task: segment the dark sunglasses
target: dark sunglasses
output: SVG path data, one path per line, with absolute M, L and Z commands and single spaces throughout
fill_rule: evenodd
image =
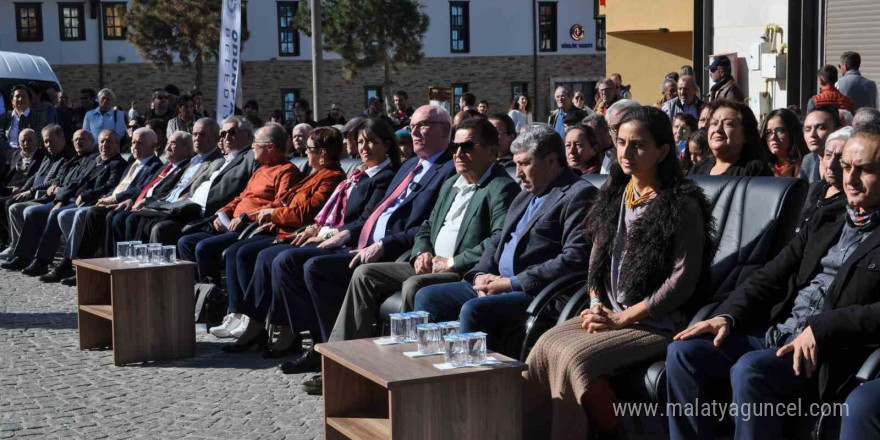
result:
M 220 138 L 223 138 L 227 136 L 227 135 L 235 137 L 237 133 L 237 129 L 231 129 L 229 130 L 221 130 L 219 134 Z
M 454 142 L 450 143 L 451 152 L 455 153 L 460 149 L 466 154 L 471 153 L 475 148 L 477 144 L 472 141 L 466 141 L 459 143 Z

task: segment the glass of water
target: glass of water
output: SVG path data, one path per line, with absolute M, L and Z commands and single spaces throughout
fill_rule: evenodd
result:
M 394 313 L 390 314 L 391 332 L 391 337 L 394 341 L 399 342 L 404 342 L 406 339 L 406 326 L 404 313 Z
M 439 326 L 436 324 L 427 324 L 417 324 L 418 340 L 418 351 L 422 354 L 433 354 L 438 352 L 439 348 Z
M 459 339 L 459 335 L 451 335 L 443 337 L 443 346 L 444 362 L 450 364 L 452 363 L 453 355 L 455 348 L 456 341 Z
M 458 334 L 459 329 L 461 324 L 457 321 L 449 321 L 447 322 L 442 322 L 437 324 L 440 326 L 441 337 Z
M 176 264 L 176 246 L 172 245 L 167 245 L 162 247 L 162 264 Z
M 467 362 L 470 364 L 474 364 L 479 365 L 485 363 L 487 354 L 486 343 L 486 333 L 482 332 L 467 333 Z
M 128 259 L 131 247 L 131 243 L 126 241 L 121 242 L 117 242 L 116 247 L 116 257 L 110 259 L 112 260 L 123 260 Z
M 416 326 L 420 323 L 420 319 L 415 313 L 417 312 L 411 312 L 407 313 L 404 313 L 405 317 L 404 320 L 406 327 L 406 342 L 415 342 L 418 340 L 417 335 L 417 330 Z
M 148 245 L 149 253 L 149 263 L 159 265 L 162 261 L 162 245 L 158 243 L 152 243 Z
M 141 241 L 130 241 L 129 243 L 128 256 L 122 261 L 132 263 L 138 262 L 138 259 L 136 253 L 135 247 L 139 245 L 143 245 Z
M 468 361 L 468 352 L 467 348 L 468 342 L 468 338 L 463 336 L 457 335 L 455 340 L 453 344 L 452 351 L 450 358 L 451 364 L 456 367 L 465 366 Z
M 149 253 L 148 255 L 149 250 L 148 245 L 143 244 L 139 244 L 134 246 L 134 255 L 137 263 L 144 264 L 149 264 Z

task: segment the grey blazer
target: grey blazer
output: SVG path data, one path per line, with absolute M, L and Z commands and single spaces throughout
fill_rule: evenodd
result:
M 592 184 L 581 179 L 566 167 L 558 178 L 550 185 L 544 201 L 529 221 L 526 231 L 516 244 L 514 270 L 524 292 L 529 295 L 536 295 L 553 280 L 575 271 L 587 271 L 591 246 L 584 236 L 586 216 L 598 191 Z M 513 201 L 508 211 L 502 231 L 493 235 L 476 266 L 465 274 L 464 280 L 472 283 L 478 273 L 498 274 L 503 245 L 510 237 L 534 196 L 527 191 L 521 191 Z
M 255 160 L 253 150 L 248 147 L 237 155 L 227 167 L 222 170 L 212 183 L 205 209 L 205 216 L 213 215 L 217 210 L 225 205 L 242 192 L 250 178 L 259 165 Z M 221 158 L 212 162 L 209 170 L 198 179 L 192 179 L 193 183 L 187 198 L 191 197 L 201 183 L 209 179 L 211 174 L 222 166 L 225 159 Z

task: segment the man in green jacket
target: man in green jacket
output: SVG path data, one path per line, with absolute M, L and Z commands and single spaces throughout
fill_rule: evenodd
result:
M 439 198 L 430 216 L 422 225 L 418 233 L 408 262 L 376 263 L 361 265 L 355 270 L 330 338 L 331 342 L 369 337 L 373 335 L 373 329 L 381 303 L 396 291 L 402 290 L 403 297 L 402 310 L 412 310 L 415 296 L 419 289 L 427 285 L 460 281 L 463 274 L 478 262 L 490 237 L 502 229 L 508 207 L 520 191 L 519 187 L 509 176 L 503 167 L 495 163 L 499 154 L 498 133 L 494 126 L 484 118 L 468 119 L 458 125 L 451 147 L 457 174 L 446 181 L 441 189 Z

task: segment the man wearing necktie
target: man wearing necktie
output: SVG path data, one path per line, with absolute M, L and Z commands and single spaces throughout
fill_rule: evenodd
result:
M 416 293 L 415 309 L 430 312 L 432 321 L 460 320 L 460 332 L 484 331 L 488 334 L 488 342 L 498 350 L 505 334 L 524 326 L 527 318 L 527 308 L 537 294 L 552 281 L 570 273 L 587 269 L 591 245 L 584 239 L 584 220 L 598 189 L 573 173 L 567 165 L 562 140 L 552 127 L 531 125 L 510 147 L 517 167 L 516 177 L 521 181 L 522 191 L 511 204 L 501 233 L 493 236 L 475 267 L 465 274 L 462 282 L 435 285 L 423 288 Z
M 354 268 L 359 264 L 380 261 L 394 261 L 397 257 L 411 249 L 420 226 L 429 216 L 437 199 L 442 185 L 455 171 L 448 145 L 451 128 L 451 118 L 445 109 L 431 105 L 420 107 L 411 118 L 415 156 L 404 163 L 394 177 L 382 201 L 364 222 L 354 222 L 343 227 L 339 233 L 315 247 L 294 247 L 276 256 L 272 266 L 272 284 L 279 298 L 282 294 L 288 301 L 288 310 L 296 310 L 297 316 L 291 317 L 292 324 L 311 331 L 313 340 L 317 342 L 326 341 L 334 324 Z

